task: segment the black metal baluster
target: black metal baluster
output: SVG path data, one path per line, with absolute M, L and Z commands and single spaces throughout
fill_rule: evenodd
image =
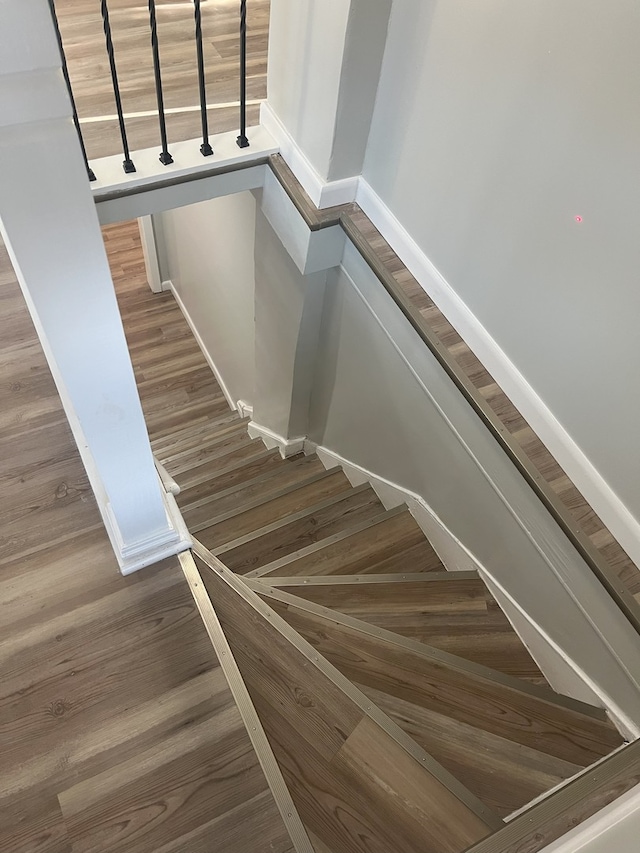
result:
M 200 150 L 203 156 L 209 156 L 214 154 L 213 150 L 209 142 L 209 135 L 207 109 L 203 46 L 202 35 L 201 0 L 194 0 L 195 31 L 200 97 L 203 141 Z
M 151 41 L 153 56 L 156 90 L 162 150 L 159 159 L 164 166 L 173 163 L 173 159 L 168 150 L 163 94 L 161 77 L 159 47 L 157 32 L 157 25 L 155 0 L 149 0 L 149 10 L 151 34 Z
M 91 182 L 96 180 L 95 174 L 89 165 L 86 149 L 81 129 L 74 96 L 73 93 L 63 44 L 57 16 L 54 3 L 54 0 L 49 0 L 50 9 L 58 43 L 61 56 L 63 74 L 66 84 L 72 108 L 73 118 L 88 176 Z
M 240 7 L 240 134 L 237 138 L 237 143 L 240 148 L 249 147 L 249 141 L 246 135 L 246 66 L 247 62 L 246 53 L 247 21 L 247 0 L 241 0 Z
M 101 0 L 101 11 L 105 36 L 106 48 L 109 61 L 116 106 L 123 149 L 124 158 L 123 167 L 125 173 L 132 173 L 136 171 L 133 161 L 131 160 L 126 131 L 119 86 L 111 30 L 107 0 Z

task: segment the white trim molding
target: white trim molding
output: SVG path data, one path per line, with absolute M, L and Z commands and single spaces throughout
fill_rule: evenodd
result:
M 264 101 L 261 106 L 260 121 L 272 138 L 276 140 L 279 146 L 281 154 L 315 205 L 320 209 L 355 201 L 359 182 L 359 175 L 336 181 L 326 181 L 320 176 L 267 101 Z
M 640 523 L 631 513 L 492 336 L 428 258 L 391 211 L 364 179 L 360 178 L 356 201 L 426 292 L 458 332 L 535 432 L 635 563 L 640 565 Z
M 304 451 L 306 440 L 306 436 L 295 437 L 288 439 L 282 436 L 266 427 L 251 421 L 247 426 L 248 433 L 251 438 L 260 438 L 268 449 L 278 448 L 283 459 L 296 455 Z

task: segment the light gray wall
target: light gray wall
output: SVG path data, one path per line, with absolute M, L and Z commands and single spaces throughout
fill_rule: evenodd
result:
M 256 207 L 253 195 L 248 191 L 165 212 L 154 216 L 154 221 L 162 278 L 171 280 L 233 400 L 253 404 L 255 385 L 254 294 L 254 244 Z
M 317 344 L 327 271 L 303 275 L 289 255 L 262 211 L 258 210 L 256 224 L 255 278 L 256 374 L 256 390 L 253 421 L 285 438 L 296 438 L 307 435 L 309 403 L 316 358 Z
M 269 43 L 268 104 L 322 179 L 338 180 L 361 174 L 385 43 L 392 0 L 272 0 Z
M 444 527 L 473 554 L 491 578 L 570 662 L 578 675 L 588 674 L 600 696 L 630 731 L 640 722 L 640 669 L 637 634 L 619 615 L 619 611 L 511 463 L 373 275 L 354 247 L 347 243 L 342 266 L 329 271 L 310 406 L 309 435 L 312 440 L 354 464 L 423 498 Z
M 638 215 L 640 130 L 638 45 L 640 41 L 640 7 L 635 0 L 604 4 L 595 0 L 539 0 L 524 3 L 511 0 L 395 0 L 364 171 L 365 178 L 473 312 L 627 507 L 640 519 L 640 479 L 637 475 L 637 436 L 640 417 L 638 323 L 640 311 Z

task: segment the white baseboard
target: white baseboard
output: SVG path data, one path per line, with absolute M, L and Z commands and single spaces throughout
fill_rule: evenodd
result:
M 434 302 L 451 323 L 524 417 L 634 562 L 640 566 L 640 521 L 634 517 L 498 344 L 424 253 L 390 210 L 365 180 L 360 178 L 356 201 Z
M 239 415 L 243 418 L 247 417 L 252 418 L 253 416 L 253 406 L 247 402 L 242 400 L 238 400 L 236 406 Z
M 302 453 L 305 447 L 306 437 L 299 437 L 288 439 L 263 426 L 251 421 L 247 427 L 248 433 L 251 438 L 260 438 L 268 449 L 278 448 L 283 459 Z
M 221 389 L 229 405 L 232 410 L 237 410 L 237 403 L 231 394 L 222 377 L 214 361 L 206 347 L 193 320 L 190 315 L 175 286 L 171 280 L 166 280 L 162 282 L 162 289 L 171 291 L 204 356 L 209 366 L 214 374 Z
M 277 142 L 279 146 L 281 154 L 317 208 L 325 208 L 355 201 L 359 180 L 359 175 L 336 181 L 326 181 L 318 173 L 307 158 L 267 101 L 261 103 L 260 123 Z
M 446 526 L 421 496 L 366 469 L 324 446 L 307 441 L 304 448 L 306 454 L 316 453 L 326 469 L 341 466 L 353 486 L 369 482 L 387 510 L 405 503 L 448 571 L 478 571 L 503 610 L 519 637 L 556 691 L 588 703 L 605 707 L 624 736 L 632 739 L 640 735 L 640 730 L 617 706 L 611 699 L 600 690 L 576 663 L 569 659 L 545 632 L 508 593 L 485 566 L 477 560 Z

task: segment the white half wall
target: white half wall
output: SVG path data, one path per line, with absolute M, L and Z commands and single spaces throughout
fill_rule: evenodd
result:
M 189 319 L 231 405 L 235 408 L 239 399 L 252 406 L 255 397 L 254 274 L 254 251 L 256 202 L 251 192 L 241 192 L 158 214 L 153 217 L 162 279 L 170 282 L 177 299 Z

